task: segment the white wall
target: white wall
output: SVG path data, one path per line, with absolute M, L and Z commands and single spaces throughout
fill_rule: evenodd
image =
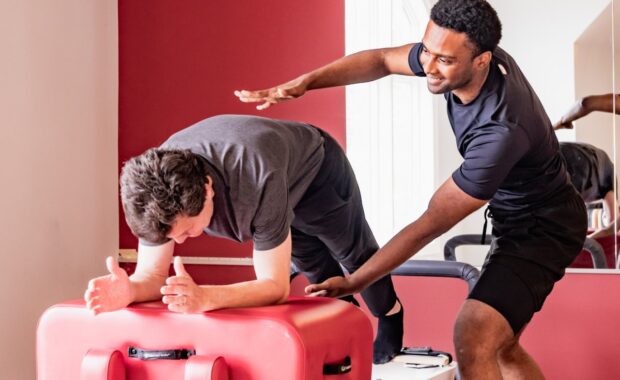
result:
M 0 224 L 3 264 L 0 280 L 0 357 L 1 379 L 35 379 L 35 330 L 38 317 L 49 306 L 61 300 L 81 297 L 88 279 L 104 270 L 104 257 L 116 252 L 118 243 L 117 164 L 117 93 L 118 87 L 117 60 L 117 2 L 88 0 L 23 0 L 0 2 L 0 47 L 2 54 L 0 61 L 0 114 L 3 118 L 0 157 L 0 208 L 3 214 Z
M 373 82 L 347 86 L 346 93 L 347 155 L 356 174 L 362 195 L 366 217 L 379 245 L 383 245 L 404 227 L 423 213 L 434 190 L 434 146 L 433 100 L 424 81 L 411 77 L 394 75 Z M 363 50 L 387 46 L 398 46 L 410 42 L 411 36 L 423 34 L 428 18 L 428 12 L 424 3 L 419 0 L 392 0 L 381 2 L 373 0 L 347 0 L 345 4 L 345 46 L 346 55 Z M 416 258 L 434 250 L 435 243 L 431 243 L 418 254 Z
M 500 45 L 513 56 L 539 96 L 552 121 L 558 119 L 574 101 L 574 63 L 573 46 L 575 42 L 588 26 L 603 10 L 611 0 L 567 0 L 560 2 L 553 0 L 524 0 L 517 2 L 510 0 L 491 0 L 490 2 L 496 9 L 503 24 L 503 37 Z

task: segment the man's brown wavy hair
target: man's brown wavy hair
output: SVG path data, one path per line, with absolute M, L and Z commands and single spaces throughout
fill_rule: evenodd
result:
M 196 216 L 202 211 L 205 199 L 205 185 L 208 174 L 204 163 L 201 158 L 188 150 L 169 150 L 153 148 L 138 156 L 131 159 L 124 164 L 120 177 L 121 199 L 126 220 L 133 233 L 141 240 L 155 244 L 162 244 L 168 240 L 167 236 L 178 216 Z

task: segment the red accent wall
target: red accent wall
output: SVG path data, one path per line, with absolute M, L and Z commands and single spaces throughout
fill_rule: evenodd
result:
M 522 337 L 522 344 L 540 365 L 547 379 L 577 380 L 590 379 L 620 379 L 620 317 L 620 275 L 567 274 L 556 286 L 540 313 L 535 316 Z M 406 308 L 406 328 L 405 343 L 409 345 L 428 345 L 453 352 L 452 339 L 452 326 L 461 304 L 467 293 L 467 285 L 462 281 L 452 279 L 396 277 L 395 283 L 401 299 Z
M 544 306 L 542 311 L 536 314 L 522 337 L 522 344 L 538 363 L 548 380 L 620 379 L 620 301 L 620 274 L 567 274 L 557 285 Z M 467 295 L 467 285 L 463 280 L 447 278 L 413 277 L 395 276 L 394 280 L 396 289 L 405 309 L 405 334 L 404 345 L 409 346 L 429 346 L 454 353 L 452 341 L 452 327 L 460 307 Z M 292 290 L 295 295 L 301 295 L 306 282 L 304 278 L 294 281 Z M 371 318 L 375 327 L 375 319 Z
M 283 83 L 307 71 L 332 61 L 344 54 L 344 2 L 340 0 L 287 1 L 283 0 L 249 1 L 234 0 L 220 1 L 188 0 L 179 1 L 159 0 L 119 0 L 119 164 L 151 147 L 161 144 L 169 135 L 206 117 L 226 113 L 258 114 L 269 117 L 305 121 L 327 130 L 343 145 L 345 133 L 344 88 L 316 91 L 294 102 L 278 105 L 260 113 L 251 105 L 240 103 L 232 92 L 237 89 L 260 89 Z M 251 246 L 218 239 L 192 239 L 177 248 L 177 252 L 188 255 L 251 256 Z M 121 208 L 120 248 L 134 248 L 137 242 L 125 223 Z

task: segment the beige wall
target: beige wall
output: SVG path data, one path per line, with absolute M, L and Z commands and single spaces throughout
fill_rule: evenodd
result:
M 118 87 L 117 60 L 117 2 L 88 0 L 16 0 L 0 2 L 0 116 L 2 120 L 0 145 L 0 211 L 0 240 L 3 262 L 0 278 L 0 378 L 14 380 L 35 378 L 35 332 L 37 319 L 47 306 L 62 300 L 81 297 L 88 278 L 105 270 L 104 257 L 114 253 L 118 245 L 117 174 L 117 93 Z
M 613 76 L 611 39 L 608 35 L 607 39 L 601 39 L 597 45 L 591 41 L 578 42 L 575 46 L 575 99 L 581 98 L 589 95 L 611 93 L 613 89 Z M 606 151 L 612 158 L 613 154 L 613 141 L 612 115 L 600 112 L 595 112 L 577 121 L 575 131 L 576 141 L 592 144 Z M 611 33 L 611 21 L 610 23 L 607 33 Z

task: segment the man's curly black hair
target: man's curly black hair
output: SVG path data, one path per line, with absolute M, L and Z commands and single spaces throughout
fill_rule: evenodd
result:
M 501 32 L 502 26 L 500 21 L 496 12 L 488 2 L 484 0 L 440 0 L 432 7 L 430 17 L 433 22 L 440 27 L 450 29 L 460 33 L 465 33 L 470 41 L 476 46 L 475 56 L 487 51 L 493 52 L 497 46 L 501 38 Z

